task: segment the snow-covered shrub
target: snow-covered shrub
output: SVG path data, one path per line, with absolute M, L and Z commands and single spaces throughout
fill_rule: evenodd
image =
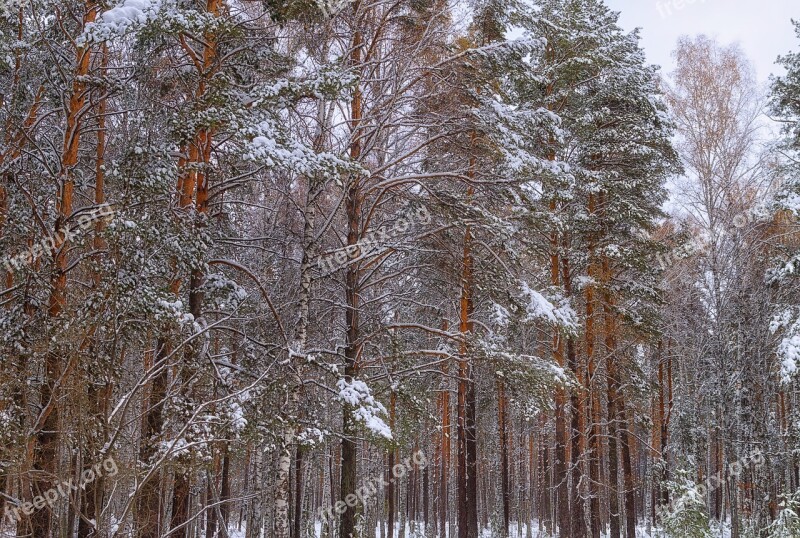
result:
M 800 536 L 800 490 L 794 494 L 783 497 L 780 507 L 780 511 L 777 518 L 768 528 L 768 538 L 795 538 Z
M 703 497 L 700 492 L 698 487 L 690 477 L 690 473 L 686 471 L 679 471 L 675 479 L 666 483 L 673 503 L 660 509 L 661 520 L 664 531 L 671 538 L 711 538 L 711 532 L 708 515 Z

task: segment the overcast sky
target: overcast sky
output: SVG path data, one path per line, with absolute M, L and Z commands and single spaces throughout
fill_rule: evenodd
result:
M 679 36 L 705 34 L 716 37 L 723 44 L 738 41 L 754 65 L 760 82 L 766 82 L 769 74 L 783 72 L 773 63 L 778 55 L 800 50 L 800 41 L 796 38 L 791 19 L 800 19 L 800 0 L 607 0 L 607 4 L 613 9 L 621 12 L 621 25 L 626 29 L 641 28 L 642 42 L 650 62 L 661 65 L 665 74 L 672 70 L 671 53 Z

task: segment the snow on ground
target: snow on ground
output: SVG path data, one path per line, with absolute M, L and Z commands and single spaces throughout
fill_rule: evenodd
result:
M 637 527 L 636 538 L 680 538 L 667 536 L 664 532 L 654 528 L 649 531 L 643 526 Z M 527 524 L 519 524 L 512 522 L 510 526 L 509 538 L 527 538 Z M 412 533 L 410 524 L 406 522 L 405 527 L 404 538 L 424 538 L 426 535 L 422 523 L 416 524 L 416 533 Z M 540 524 L 536 521 L 532 521 L 531 532 L 530 538 L 554 538 L 554 535 L 550 534 L 543 530 L 540 531 Z M 730 526 L 726 524 L 721 529 L 718 527 L 712 530 L 711 536 L 714 538 L 731 538 Z M 481 538 L 497 538 L 490 528 L 484 528 L 481 533 Z M 315 524 L 315 531 L 314 536 L 318 538 L 322 537 L 322 524 L 318 520 Z M 375 538 L 381 538 L 380 528 L 375 528 Z M 394 537 L 384 537 L 387 538 L 400 538 L 399 528 L 395 530 Z M 437 535 L 436 538 L 449 538 L 449 533 L 445 533 L 448 535 L 443 537 Z M 607 538 L 609 534 L 603 533 L 601 538 Z M 230 538 L 240 538 L 236 535 L 232 534 Z
M 646 528 L 640 526 L 637 530 L 636 538 L 673 538 L 656 529 L 647 532 Z M 511 523 L 509 538 L 527 538 L 527 524 Z M 423 523 L 416 524 L 416 533 L 412 533 L 410 524 L 406 522 L 404 538 L 425 538 Z M 554 538 L 544 530 L 540 531 L 538 522 L 534 521 L 532 525 L 530 538 Z M 724 525 L 721 529 L 717 527 L 712 532 L 711 537 L 716 538 L 731 538 L 730 525 Z M 2 521 L 0 525 L 0 538 L 12 538 L 16 536 L 15 529 Z M 243 524 L 241 529 L 233 528 L 228 531 L 229 538 L 246 538 L 246 528 Z M 322 524 L 319 520 L 314 523 L 314 536 L 318 538 L 322 537 Z M 496 538 L 491 529 L 485 528 L 481 533 L 481 538 Z M 376 527 L 374 537 L 381 538 L 380 529 Z M 400 538 L 399 529 L 395 529 L 395 534 L 393 538 Z M 435 538 L 449 538 L 449 534 L 443 537 L 438 536 Z M 607 538 L 608 534 L 603 533 L 602 537 Z

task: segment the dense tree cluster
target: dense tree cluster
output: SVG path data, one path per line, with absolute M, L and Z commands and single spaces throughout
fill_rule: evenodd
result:
M 646 62 L 637 32 L 626 33 L 602 0 L 484 0 L 450 3 L 439 0 L 267 0 L 8 0 L 0 9 L 0 537 L 223 538 L 556 536 L 567 538 L 702 537 L 724 528 L 734 537 L 800 537 L 800 286 L 796 276 L 800 253 L 800 54 L 781 58 L 788 74 L 773 81 L 770 101 L 763 101 L 742 52 L 704 37 L 679 41 L 676 72 L 664 77 Z M 767 105 L 786 127 L 781 145 L 764 142 L 761 112 Z

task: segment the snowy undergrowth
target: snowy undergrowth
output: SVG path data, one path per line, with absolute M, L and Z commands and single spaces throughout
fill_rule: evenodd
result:
M 509 538 L 555 538 L 554 534 L 548 533 L 538 521 L 532 521 L 530 527 L 531 534 L 527 535 L 528 525 L 524 523 L 520 524 L 512 522 L 510 528 Z M 636 538 L 679 538 L 671 536 L 660 529 L 654 528 L 648 531 L 644 526 L 637 527 Z M 423 523 L 419 522 L 415 524 L 415 529 L 412 533 L 411 523 L 406 522 L 403 537 L 408 538 L 422 538 L 426 536 Z M 731 538 L 730 524 L 726 522 L 723 526 L 712 525 L 712 538 Z M 233 526 L 228 532 L 229 538 L 244 538 L 246 534 L 246 525 L 241 527 Z M 485 528 L 481 531 L 480 538 L 499 538 L 490 528 Z M 322 538 L 322 524 L 319 520 L 314 524 L 313 537 Z M 0 538 L 11 538 L 15 535 L 10 528 L 0 528 Z M 381 538 L 380 528 L 376 526 L 374 538 Z M 399 527 L 395 532 L 393 538 L 401 538 Z M 433 538 L 450 538 L 448 533 L 444 536 L 436 534 Z M 601 538 L 608 538 L 608 533 L 602 533 Z M 369 536 L 363 538 L 373 538 Z

